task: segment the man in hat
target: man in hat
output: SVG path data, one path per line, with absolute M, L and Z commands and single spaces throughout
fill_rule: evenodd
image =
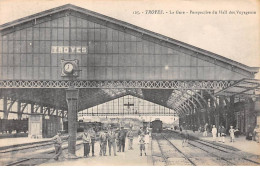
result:
M 100 156 L 106 156 L 106 152 L 107 140 L 107 136 L 106 129 L 104 126 L 103 131 L 100 131 Z
M 92 156 L 96 156 L 94 154 L 94 149 L 96 138 L 96 133 L 93 128 L 94 127 L 91 127 L 89 132 L 91 139 L 91 146 Z
M 133 150 L 133 146 L 132 148 L 133 144 L 133 139 L 134 135 L 132 130 L 132 126 L 130 126 L 130 129 L 127 134 L 128 142 L 129 143 L 128 150 Z
M 91 139 L 89 131 L 90 130 L 84 129 L 83 138 L 82 136 L 84 148 L 84 157 L 88 157 L 89 156 L 90 148 Z
M 115 157 L 116 155 L 116 134 L 114 130 L 110 128 L 112 127 L 109 125 L 108 128 L 107 136 L 108 142 L 109 152 L 109 156 L 111 156 L 111 146 L 113 147 L 114 155 Z
M 120 128 L 116 128 L 115 133 L 116 142 L 117 148 L 117 152 L 119 152 L 120 147 L 119 136 Z
M 121 130 L 119 132 L 119 137 L 118 135 L 119 139 L 119 143 L 120 145 L 119 150 L 121 153 L 121 149 L 123 153 L 125 149 L 125 143 L 126 133 L 123 126 L 122 128 L 121 126 Z
M 221 132 L 222 143 L 224 143 L 225 142 L 226 130 L 224 126 L 222 125 L 220 132 Z
M 234 136 L 235 130 L 232 125 L 231 127 L 230 125 L 230 130 L 229 130 L 231 141 L 229 142 L 234 142 L 235 134 Z

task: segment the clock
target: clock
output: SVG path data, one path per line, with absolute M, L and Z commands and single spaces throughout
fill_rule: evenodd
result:
M 73 64 L 71 63 L 66 63 L 64 66 L 64 71 L 67 73 L 72 73 L 72 72 L 74 68 Z
M 71 60 L 63 60 L 62 58 L 61 63 L 61 76 L 63 77 L 67 77 L 71 78 L 74 77 L 78 77 L 79 75 L 79 63 L 77 59 Z

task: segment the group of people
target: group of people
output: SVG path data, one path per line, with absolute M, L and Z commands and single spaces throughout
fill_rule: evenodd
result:
M 225 143 L 225 138 L 228 132 L 230 136 L 230 142 L 235 142 L 235 137 L 238 137 L 239 133 L 239 129 L 237 128 L 233 128 L 235 127 L 231 125 L 228 131 L 226 129 L 223 125 L 220 125 L 218 128 L 218 130 L 214 124 L 211 129 L 212 137 L 213 137 L 213 141 L 216 142 L 218 137 L 218 141 L 221 142 Z M 259 125 L 256 125 L 255 129 L 254 130 L 249 128 L 248 126 L 248 131 L 246 135 L 246 139 L 249 140 L 253 140 L 259 143 L 260 130 Z M 207 136 L 210 131 L 210 127 L 207 123 L 203 126 L 205 127 L 199 127 L 198 131 L 201 132 L 203 132 L 203 136 Z
M 112 150 L 113 148 L 113 152 L 114 156 L 117 156 L 117 152 L 124 152 L 125 150 L 125 142 L 127 137 L 128 139 L 129 147 L 128 145 L 129 150 L 132 150 L 133 139 L 134 135 L 132 129 L 132 127 L 127 131 L 122 127 L 118 129 L 117 128 L 113 128 L 109 125 L 106 129 L 105 127 L 100 131 L 99 136 L 99 140 L 100 150 L 99 155 L 102 156 L 106 156 L 107 152 L 107 146 L 109 151 L 109 156 L 111 156 Z M 84 147 L 84 157 L 88 157 L 90 152 L 90 143 L 92 146 L 92 156 L 96 156 L 94 154 L 94 145 L 96 141 L 96 134 L 92 127 L 91 129 L 85 130 L 84 129 L 83 138 L 82 136 Z
M 128 139 L 128 150 L 133 150 L 134 131 L 133 131 L 131 126 L 129 130 L 124 129 L 124 127 L 118 128 L 112 128 L 110 125 L 106 128 L 105 126 L 99 133 L 99 144 L 100 148 L 99 155 L 102 156 L 106 156 L 107 152 L 107 146 L 108 148 L 109 156 L 111 156 L 113 150 L 114 157 L 115 156 L 117 156 L 117 152 L 125 152 L 125 147 L 126 139 Z M 86 158 L 90 156 L 90 152 L 92 152 L 92 156 L 95 156 L 95 144 L 97 141 L 97 135 L 93 128 L 92 127 L 88 129 L 85 129 L 82 135 L 82 137 L 84 148 L 84 157 Z M 146 157 L 146 144 L 149 144 L 150 134 L 150 130 L 147 128 L 144 129 L 141 127 L 138 132 L 138 143 L 140 146 L 140 156 L 145 155 Z M 62 153 L 62 143 L 64 139 L 65 141 L 68 137 L 61 138 L 61 132 L 59 131 L 56 136 L 55 135 L 52 139 L 54 143 L 55 151 L 55 155 L 53 159 L 58 160 Z
M 108 148 L 109 156 L 111 156 L 113 150 L 114 157 L 115 156 L 117 156 L 117 152 L 125 152 L 125 147 L 126 139 L 128 139 L 128 150 L 133 150 L 134 131 L 132 129 L 132 125 L 128 131 L 122 127 L 118 129 L 119 128 L 112 128 L 110 125 L 106 128 L 102 128 L 104 129 L 100 131 L 99 136 L 100 151 L 99 154 L 101 156 L 106 156 L 107 150 L 107 146 Z M 94 148 L 95 138 L 93 138 L 97 135 L 93 132 L 93 129 L 89 129 L 84 131 L 82 139 L 83 139 L 84 149 L 84 157 L 88 157 L 89 155 L 90 150 L 89 149 L 91 143 L 92 145 L 92 156 L 94 156 Z M 146 155 L 145 147 L 146 146 L 144 145 L 149 143 L 149 130 L 143 130 L 141 127 L 138 133 L 138 140 L 140 147 L 140 154 L 142 157 L 142 151 Z
M 215 125 L 212 126 L 212 130 L 211 132 L 213 137 L 213 141 L 216 142 L 217 138 L 218 135 L 218 141 L 221 142 L 225 143 L 226 130 L 224 126 L 223 125 L 218 127 L 218 130 Z M 229 132 L 230 138 L 230 142 L 234 142 L 235 140 L 235 132 L 239 131 L 238 129 L 234 129 L 233 125 L 232 127 L 231 125 L 230 128 L 228 132 Z

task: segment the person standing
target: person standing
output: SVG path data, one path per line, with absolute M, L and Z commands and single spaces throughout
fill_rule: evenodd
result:
M 144 134 L 145 134 L 145 143 L 148 144 L 150 143 L 150 132 L 148 127 L 147 127 Z
M 121 149 L 123 153 L 125 149 L 125 143 L 126 133 L 123 126 L 122 128 L 121 126 L 121 130 L 119 132 L 119 138 L 120 146 L 119 150 L 121 153 Z
M 55 156 L 54 157 L 53 156 L 54 160 L 59 160 L 59 158 L 62 153 L 62 144 L 61 133 L 59 130 L 57 133 L 57 135 L 56 135 L 51 139 L 54 143 L 55 152 Z
M 220 131 L 221 135 L 222 143 L 225 143 L 226 130 L 224 126 L 222 126 Z
M 254 138 L 255 136 L 254 140 L 258 143 L 259 143 L 259 138 L 260 130 L 259 125 L 257 125 L 254 130 Z
M 213 142 L 216 142 L 217 129 L 216 129 L 215 125 L 213 125 L 212 130 Z
M 111 156 L 111 145 L 113 148 L 114 156 L 118 156 L 116 154 L 116 135 L 115 130 L 114 132 L 112 128 L 111 130 L 111 126 L 109 126 L 107 135 L 108 143 L 109 152 L 109 156 Z
M 229 142 L 234 142 L 235 134 L 235 129 L 233 129 L 233 126 L 230 126 L 230 130 L 229 130 L 231 141 Z
M 145 136 L 143 132 L 140 134 L 139 140 L 140 150 L 140 156 L 142 156 L 142 151 L 144 151 L 146 157 L 145 141 Z
M 208 123 L 206 123 L 204 127 L 204 131 L 203 136 L 207 136 Z
M 182 142 L 182 147 L 183 147 L 188 145 L 189 135 L 186 129 L 184 133 L 184 138 Z
M 89 129 L 88 132 L 85 128 L 85 131 L 84 131 L 82 139 L 83 139 L 84 151 L 84 157 L 88 157 L 89 156 L 90 148 L 91 139 Z
M 104 130 L 100 132 L 100 154 L 98 155 L 102 156 L 106 156 L 106 152 L 107 140 L 107 133 L 105 132 L 105 128 L 102 129 Z
M 221 135 L 221 130 L 222 126 L 220 125 L 219 125 L 217 133 L 218 135 L 218 142 L 221 142 L 221 138 L 222 140 Z
M 115 132 L 116 144 L 117 148 L 117 152 L 119 152 L 120 146 L 119 138 L 119 134 L 120 128 L 117 128 L 117 130 Z
M 130 129 L 127 134 L 128 142 L 129 143 L 128 150 L 133 150 L 133 146 L 132 148 L 133 144 L 133 139 L 134 135 L 133 134 L 132 127 L 130 127 Z
M 143 128 L 141 126 L 140 129 L 138 131 L 138 136 L 143 132 Z
M 91 146 L 92 156 L 95 156 L 94 151 L 95 144 L 96 138 L 96 133 L 93 128 L 94 127 L 91 127 L 89 132 L 91 139 Z

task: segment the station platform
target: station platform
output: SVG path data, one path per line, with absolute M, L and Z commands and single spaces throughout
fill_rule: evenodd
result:
M 40 165 L 43 166 L 58 166 L 62 165 L 69 166 L 150 166 L 152 165 L 151 150 L 150 144 L 146 145 L 146 152 L 147 156 L 140 156 L 140 151 L 138 143 L 138 139 L 136 136 L 133 141 L 133 150 L 128 150 L 128 141 L 126 138 L 126 143 L 125 152 L 117 152 L 117 156 L 113 156 L 113 149 L 110 157 L 109 154 L 108 146 L 106 156 L 99 156 L 100 146 L 99 142 L 95 142 L 95 156 L 93 157 L 91 156 L 87 158 L 83 158 L 83 144 L 76 152 L 76 156 L 77 154 L 78 159 L 66 159 L 66 158 L 59 161 L 50 160 L 47 162 Z
M 229 146 L 235 148 L 244 152 L 251 153 L 251 154 L 260 155 L 260 143 L 255 142 L 257 141 L 246 140 L 246 137 L 242 135 L 239 135 L 241 136 L 235 138 L 235 142 L 230 142 L 230 136 L 226 136 L 225 139 L 225 143 L 219 142 L 217 136 L 216 143 L 216 144 L 220 144 Z M 199 139 L 207 141 L 213 142 L 213 138 L 211 133 L 207 133 L 209 134 L 207 136 L 203 136 L 203 133 L 201 132 L 196 131 L 194 132 L 190 130 L 187 130 L 187 131 L 191 136 L 196 137 Z M 180 133 L 180 131 L 175 131 Z M 183 133 L 185 132 L 183 131 L 181 132 Z

